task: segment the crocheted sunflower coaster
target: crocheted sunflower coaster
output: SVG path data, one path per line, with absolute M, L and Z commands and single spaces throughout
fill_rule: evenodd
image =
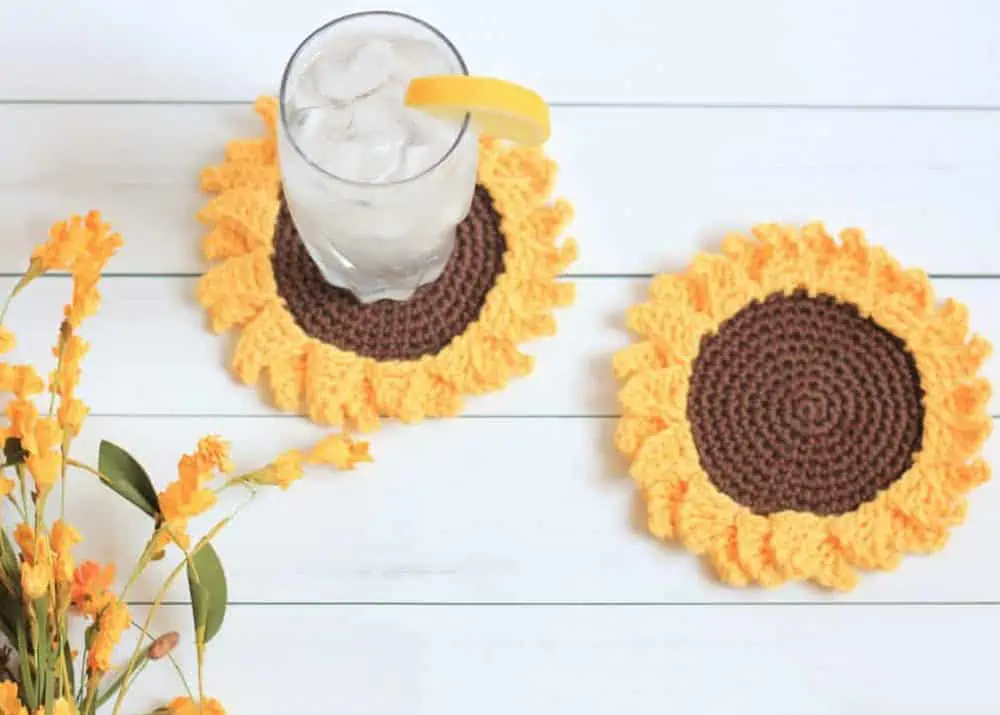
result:
M 219 262 L 199 280 L 198 297 L 210 316 L 214 332 L 242 329 L 231 364 L 237 378 L 250 385 L 266 377 L 276 406 L 284 411 L 303 412 L 318 424 L 346 424 L 365 431 L 377 427 L 380 415 L 410 422 L 431 416 L 452 416 L 462 409 L 462 396 L 501 389 L 511 378 L 529 373 L 534 361 L 517 348 L 519 343 L 555 333 L 554 308 L 571 304 L 575 286 L 556 278 L 577 256 L 574 240 L 557 241 L 573 213 L 564 200 L 549 201 L 557 168 L 539 149 L 507 148 L 489 138 L 481 138 L 477 188 L 470 214 L 458 228 L 456 246 L 441 277 L 404 302 L 382 301 L 363 306 L 350 293 L 326 283 L 304 248 L 283 200 L 276 146 L 277 101 L 267 96 L 254 105 L 267 127 L 266 137 L 229 142 L 223 164 L 202 171 L 202 189 L 217 194 L 198 214 L 211 228 L 201 244 L 206 260 Z
M 989 466 L 977 455 L 993 427 L 987 409 L 992 387 L 978 372 L 991 349 L 985 339 L 968 334 L 967 309 L 951 299 L 938 306 L 926 274 L 902 268 L 884 249 L 868 246 L 859 230 L 844 231 L 836 241 L 817 224 L 799 229 L 769 225 L 754 229 L 755 239 L 735 235 L 725 240 L 722 255 L 700 254 L 684 273 L 655 277 L 648 301 L 629 310 L 628 325 L 642 339 L 614 356 L 614 373 L 625 382 L 620 394 L 623 410 L 615 438 L 618 449 L 632 459 L 630 472 L 644 494 L 651 533 L 707 557 L 725 583 L 773 586 L 791 580 L 811 580 L 829 588 L 850 589 L 857 581 L 856 568 L 893 569 L 904 553 L 937 551 L 945 544 L 949 528 L 964 519 L 968 491 L 989 479 Z

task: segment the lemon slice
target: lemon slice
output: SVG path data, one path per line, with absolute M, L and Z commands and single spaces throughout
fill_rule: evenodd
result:
M 461 121 L 467 112 L 486 134 L 528 146 L 542 145 L 549 138 L 550 132 L 549 106 L 537 93 L 523 86 L 496 78 L 460 75 L 435 75 L 415 78 L 409 83 L 404 101 L 406 106 L 438 117 Z

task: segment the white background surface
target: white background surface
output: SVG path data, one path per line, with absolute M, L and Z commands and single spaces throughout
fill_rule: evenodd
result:
M 799 585 L 771 592 L 723 588 L 694 557 L 646 537 L 631 481 L 609 442 L 617 409 L 609 355 L 626 342 L 621 311 L 643 296 L 646 275 L 682 266 L 697 249 L 715 247 L 723 231 L 762 221 L 825 220 L 832 231 L 856 224 L 907 262 L 930 271 L 940 292 L 968 302 L 975 327 L 1000 346 L 1000 7 L 992 0 L 665 0 L 582 0 L 573 6 L 527 0 L 482 7 L 450 0 L 423 0 L 394 6 L 431 21 L 452 38 L 476 73 L 495 74 L 533 86 L 554 104 L 551 152 L 563 167 L 558 191 L 576 203 L 578 303 L 559 315 L 560 334 L 527 348 L 538 357 L 537 371 L 501 393 L 473 401 L 462 418 L 407 427 L 391 425 L 372 437 L 376 464 L 352 474 L 315 473 L 291 492 L 260 497 L 217 542 L 229 574 L 233 606 L 206 665 L 209 688 L 237 715 L 286 713 L 409 715 L 574 713 L 581 715 L 743 714 L 997 713 L 995 641 L 1000 637 L 1000 486 L 991 483 L 974 494 L 968 518 L 941 555 L 907 559 L 896 573 L 866 576 L 855 593 L 837 596 Z M 93 346 L 81 391 L 94 409 L 77 454 L 94 454 L 102 436 L 128 446 L 164 485 L 200 434 L 217 430 L 232 440 L 239 465 L 248 468 L 323 434 L 302 419 L 276 414 L 225 370 L 231 340 L 210 335 L 193 290 L 200 271 L 197 172 L 220 158 L 223 141 L 260 131 L 248 102 L 275 89 L 285 60 L 300 39 L 323 21 L 363 5 L 315 0 L 143 3 L 114 0 L 59 2 L 5 2 L 0 13 L 0 280 L 5 292 L 52 220 L 97 207 L 126 236 L 127 246 L 109 267 L 102 314 L 84 329 Z M 73 517 L 84 526 L 85 554 L 126 561 L 149 530 L 146 520 L 82 478 L 74 488 Z M 27 356 L 44 358 L 69 284 L 57 276 L 40 281 L 11 315 Z M 167 668 L 147 672 L 133 712 L 181 691 Z M 186 591 L 181 587 L 159 625 L 187 630 Z M 151 596 L 152 577 L 135 592 L 139 602 Z M 987 453 L 1000 462 L 997 439 Z

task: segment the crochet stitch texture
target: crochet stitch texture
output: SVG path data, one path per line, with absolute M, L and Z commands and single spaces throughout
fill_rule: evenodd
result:
M 818 223 L 802 227 L 756 226 L 753 238 L 735 234 L 725 240 L 721 254 L 700 253 L 684 272 L 654 278 L 647 301 L 630 309 L 626 324 L 641 339 L 614 356 L 613 372 L 624 384 L 619 394 L 623 410 L 614 443 L 631 461 L 630 473 L 643 493 L 651 534 L 705 556 L 725 583 L 742 586 L 808 580 L 845 591 L 857 585 L 858 568 L 892 570 L 906 553 L 938 551 L 945 545 L 950 528 L 965 519 L 968 492 L 989 479 L 990 471 L 979 453 L 993 426 L 987 411 L 992 386 L 977 373 L 992 349 L 985 339 L 969 333 L 967 308 L 950 299 L 938 305 L 929 279 L 923 271 L 904 268 L 882 248 L 869 246 L 859 230 L 846 230 L 835 240 Z M 706 350 L 717 350 L 722 338 L 727 354 L 707 380 L 698 364 Z M 846 453 L 863 456 L 853 469 L 837 460 Z M 872 482 L 858 487 L 853 481 L 868 468 Z M 817 440 L 840 446 L 832 454 L 816 448 Z M 788 317 L 803 310 L 811 316 L 804 322 Z M 752 330 L 740 326 L 751 318 L 758 322 Z
M 530 373 L 534 359 L 518 350 L 519 343 L 555 333 L 554 308 L 570 305 L 574 297 L 574 284 L 556 278 L 575 259 L 577 247 L 573 239 L 557 240 L 574 213 L 565 200 L 549 201 L 557 168 L 538 148 L 508 148 L 489 137 L 481 137 L 478 183 L 489 191 L 506 241 L 503 270 L 488 293 L 478 318 L 438 353 L 411 360 L 374 360 L 310 337 L 297 323 L 278 292 L 272 265 L 276 219 L 280 205 L 280 176 L 276 146 L 277 100 L 262 96 L 254 106 L 268 129 L 264 137 L 231 141 L 226 147 L 224 164 L 204 169 L 201 176 L 202 189 L 216 195 L 197 215 L 210 228 L 201 245 L 205 259 L 216 263 L 200 280 L 196 292 L 217 334 L 235 327 L 241 331 L 232 361 L 232 371 L 246 385 L 265 379 L 276 406 L 283 411 L 303 413 L 319 424 L 343 425 L 366 431 L 376 428 L 382 416 L 413 422 L 424 418 L 456 415 L 463 407 L 463 396 L 502 389 L 512 378 Z

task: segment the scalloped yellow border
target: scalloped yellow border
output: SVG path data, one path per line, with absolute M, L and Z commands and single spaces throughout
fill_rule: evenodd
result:
M 539 148 L 507 148 L 487 137 L 481 138 L 478 181 L 490 191 L 506 239 L 505 270 L 489 293 L 478 319 L 439 353 L 410 361 L 379 361 L 339 349 L 311 337 L 299 328 L 278 293 L 271 266 L 275 220 L 279 209 L 280 177 L 276 146 L 277 100 L 262 96 L 254 106 L 267 127 L 266 137 L 228 142 L 223 164 L 204 169 L 200 178 L 203 190 L 217 195 L 200 210 L 197 218 L 211 228 L 201 243 L 206 260 L 218 263 L 200 279 L 196 294 L 210 316 L 213 331 L 220 333 L 234 327 L 242 329 L 231 365 L 236 376 L 247 385 L 266 377 L 276 406 L 283 411 L 303 413 L 319 424 L 348 425 L 366 432 L 377 427 L 381 416 L 412 422 L 425 418 L 456 415 L 462 408 L 462 395 L 486 393 L 504 387 L 512 378 L 530 373 L 534 360 L 517 349 L 518 343 L 555 333 L 554 308 L 566 306 L 574 300 L 574 285 L 556 277 L 575 260 L 577 248 L 574 240 L 557 241 L 573 212 L 565 200 L 549 201 L 557 168 Z
M 905 270 L 882 248 L 869 246 L 859 230 L 843 231 L 836 241 L 817 223 L 798 228 L 769 224 L 754 228 L 755 239 L 735 234 L 724 241 L 722 254 L 699 254 L 684 273 L 657 276 L 651 284 L 649 300 L 630 309 L 627 326 L 642 339 L 614 356 L 614 374 L 625 382 L 619 396 L 624 409 L 614 438 L 618 449 L 632 459 L 630 472 L 642 490 L 647 505 L 649 530 L 660 539 L 677 541 L 692 552 L 704 555 L 728 584 L 774 586 L 790 580 L 811 580 L 829 588 L 848 590 L 858 582 L 856 568 L 892 570 L 906 552 L 932 552 L 944 547 L 950 527 L 965 519 L 967 493 L 990 478 L 989 466 L 977 455 L 993 427 L 987 409 L 992 386 L 977 373 L 992 349 L 984 338 L 969 335 L 967 309 L 951 299 L 938 306 L 929 279 L 921 270 Z M 702 339 L 753 300 L 803 289 L 857 305 L 862 313 L 902 339 L 913 355 L 926 394 L 923 445 L 910 470 L 871 501 L 846 514 L 832 516 L 790 511 L 758 516 L 717 489 L 702 468 L 686 414 L 689 379 Z

